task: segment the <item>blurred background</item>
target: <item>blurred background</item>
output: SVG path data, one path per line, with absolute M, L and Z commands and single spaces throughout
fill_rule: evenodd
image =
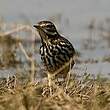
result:
M 23 25 L 27 27 L 28 25 L 31 29 L 33 25 L 41 20 L 50 20 L 55 23 L 56 26 L 59 32 L 60 33 L 65 36 L 70 41 L 71 41 L 77 52 L 77 55 L 76 64 L 73 69 L 75 73 L 80 74 L 87 72 L 93 74 L 97 74 L 110 75 L 110 0 L 0 0 L 0 54 L 0 76 L 5 76 L 8 74 L 6 73 L 11 74 L 15 73 L 16 70 L 14 70 L 13 69 L 15 62 L 12 61 L 17 59 L 16 63 L 18 64 L 19 60 L 25 62 L 25 59 L 22 54 L 17 47 L 18 46 L 13 46 L 16 41 L 14 41 L 14 38 L 22 38 L 24 47 L 26 46 L 27 48 L 27 52 L 31 52 L 31 49 L 29 48 L 32 43 L 30 40 L 30 36 L 34 36 L 30 30 L 26 28 L 25 29 L 27 30 L 18 30 L 15 34 L 13 31 L 11 35 L 6 33 L 11 33 L 11 31 L 15 30 L 19 27 Z M 38 49 L 40 44 L 39 37 L 38 37 L 37 41 L 39 42 L 34 45 L 36 46 L 35 59 L 37 59 L 38 64 L 42 63 L 41 62 L 40 57 L 38 53 Z M 16 54 L 17 55 L 13 55 L 13 50 Z M 13 37 L 13 40 L 8 40 Z M 8 48 L 6 48 L 6 45 L 8 45 Z M 4 37 L 2 36 L 7 36 L 8 35 L 8 37 Z M 4 41 L 4 38 L 8 38 L 6 39 Z M 8 42 L 8 44 L 4 43 Z M 10 51 L 12 51 L 12 55 L 11 53 Z M 7 54 L 10 53 L 9 55 Z M 11 58 L 10 60 L 8 59 Z M 10 71 L 8 70 L 11 69 Z M 13 73 L 12 70 L 14 71 Z

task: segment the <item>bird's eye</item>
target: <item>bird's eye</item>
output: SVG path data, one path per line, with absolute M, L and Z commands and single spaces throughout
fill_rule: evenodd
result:
M 46 27 L 46 30 L 50 32 L 55 32 L 56 30 L 53 26 L 51 27 L 50 25 Z
M 47 24 L 46 27 L 51 28 L 53 27 L 53 25 Z

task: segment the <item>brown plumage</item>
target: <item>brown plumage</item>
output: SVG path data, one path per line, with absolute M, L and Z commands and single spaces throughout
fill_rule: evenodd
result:
M 39 22 L 35 25 L 33 26 L 38 29 L 36 30 L 38 31 L 41 38 L 41 42 L 42 44 L 40 48 L 40 50 L 41 60 L 42 60 L 44 65 L 46 68 L 46 70 L 50 73 L 48 74 L 52 74 L 58 77 L 62 77 L 64 78 L 66 77 L 68 72 L 69 72 L 70 68 L 72 68 L 74 64 L 74 60 L 73 58 L 75 54 L 75 51 L 71 43 L 65 38 L 60 35 L 57 31 L 55 26 L 52 22 L 48 21 L 41 21 Z

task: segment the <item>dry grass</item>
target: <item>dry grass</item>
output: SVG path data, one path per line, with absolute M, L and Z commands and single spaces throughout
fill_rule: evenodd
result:
M 0 110 L 46 110 L 92 110 L 109 110 L 110 108 L 110 81 L 107 79 L 102 78 L 99 76 L 96 77 L 98 78 L 95 78 L 86 73 L 82 76 L 80 77 L 73 75 L 69 81 L 69 83 L 67 89 L 65 89 L 66 82 L 62 82 L 54 81 L 52 83 L 52 95 L 50 95 L 49 90 L 48 83 L 46 82 L 31 82 L 29 81 L 28 77 L 18 74 L 12 77 L 10 77 L 6 79 L 2 79 L 0 82 Z

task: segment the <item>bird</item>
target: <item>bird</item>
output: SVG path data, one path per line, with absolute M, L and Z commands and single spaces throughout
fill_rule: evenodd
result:
M 58 31 L 57 30 L 56 26 L 50 21 L 44 20 L 45 21 L 40 21 L 36 24 L 32 26 L 36 28 L 38 33 L 39 33 L 41 40 L 40 52 L 41 58 L 42 61 L 44 66 L 48 72 L 48 76 L 51 77 L 49 76 L 54 76 L 58 78 L 66 78 L 68 73 L 71 68 L 72 70 L 73 65 L 75 64 L 74 59 L 75 54 L 75 50 L 73 46 L 70 42 L 70 41 L 65 38 L 64 36 L 60 35 Z

